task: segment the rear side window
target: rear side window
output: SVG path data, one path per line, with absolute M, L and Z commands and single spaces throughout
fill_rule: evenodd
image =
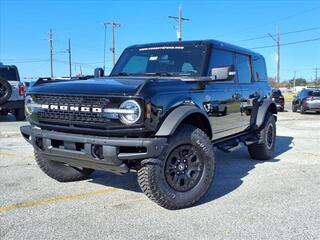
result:
M 254 59 L 253 57 L 253 64 L 255 80 L 258 81 L 267 81 L 268 79 L 267 75 L 266 66 L 264 58 L 259 57 L 255 57 Z
M 236 70 L 238 78 L 239 83 L 250 83 L 252 79 L 252 74 L 250 61 L 250 57 L 246 55 L 238 54 L 236 54 Z
M 10 81 L 19 81 L 18 76 L 16 68 L 10 67 L 0 67 L 0 79 L 2 79 Z
M 310 95 L 316 97 L 320 97 L 320 91 L 312 91 Z
M 282 95 L 281 91 L 277 89 L 273 89 L 272 92 L 273 94 L 278 96 L 282 96 Z

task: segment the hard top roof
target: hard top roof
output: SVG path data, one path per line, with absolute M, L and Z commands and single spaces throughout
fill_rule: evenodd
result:
M 262 55 L 251 50 L 234 45 L 220 41 L 211 39 L 207 40 L 202 40 L 182 41 L 161 42 L 156 43 L 140 44 L 130 46 L 128 49 L 133 48 L 142 48 L 166 46 L 177 46 L 196 45 L 211 45 L 216 48 L 221 48 L 227 50 L 259 57 L 263 57 Z

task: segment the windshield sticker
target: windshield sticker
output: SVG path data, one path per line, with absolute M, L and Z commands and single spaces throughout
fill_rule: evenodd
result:
M 184 49 L 184 46 L 162 46 L 160 47 L 152 47 L 144 48 L 140 48 L 139 51 L 145 51 L 154 50 L 158 50 L 173 49 Z
M 154 61 L 158 59 L 158 56 L 151 56 L 149 59 L 149 61 Z

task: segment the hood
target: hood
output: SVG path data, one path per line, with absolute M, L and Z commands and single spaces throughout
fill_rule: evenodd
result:
M 36 94 L 39 93 L 44 94 L 48 93 L 55 94 L 68 94 L 91 95 L 135 95 L 140 87 L 143 85 L 147 78 L 96 78 L 98 79 L 77 80 L 56 80 L 42 81 L 40 80 L 33 85 L 29 90 L 28 93 Z

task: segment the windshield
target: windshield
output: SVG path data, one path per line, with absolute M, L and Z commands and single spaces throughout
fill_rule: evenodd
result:
M 128 75 L 143 76 L 155 75 L 164 76 L 201 76 L 202 72 L 207 48 L 203 45 L 193 45 L 191 46 L 160 46 L 141 48 L 136 48 L 126 49 L 121 56 L 111 74 L 111 76 L 124 76 Z
M 11 67 L 0 67 L 0 79 L 8 80 L 12 81 L 16 81 L 18 80 L 17 76 L 17 72 L 15 68 Z

